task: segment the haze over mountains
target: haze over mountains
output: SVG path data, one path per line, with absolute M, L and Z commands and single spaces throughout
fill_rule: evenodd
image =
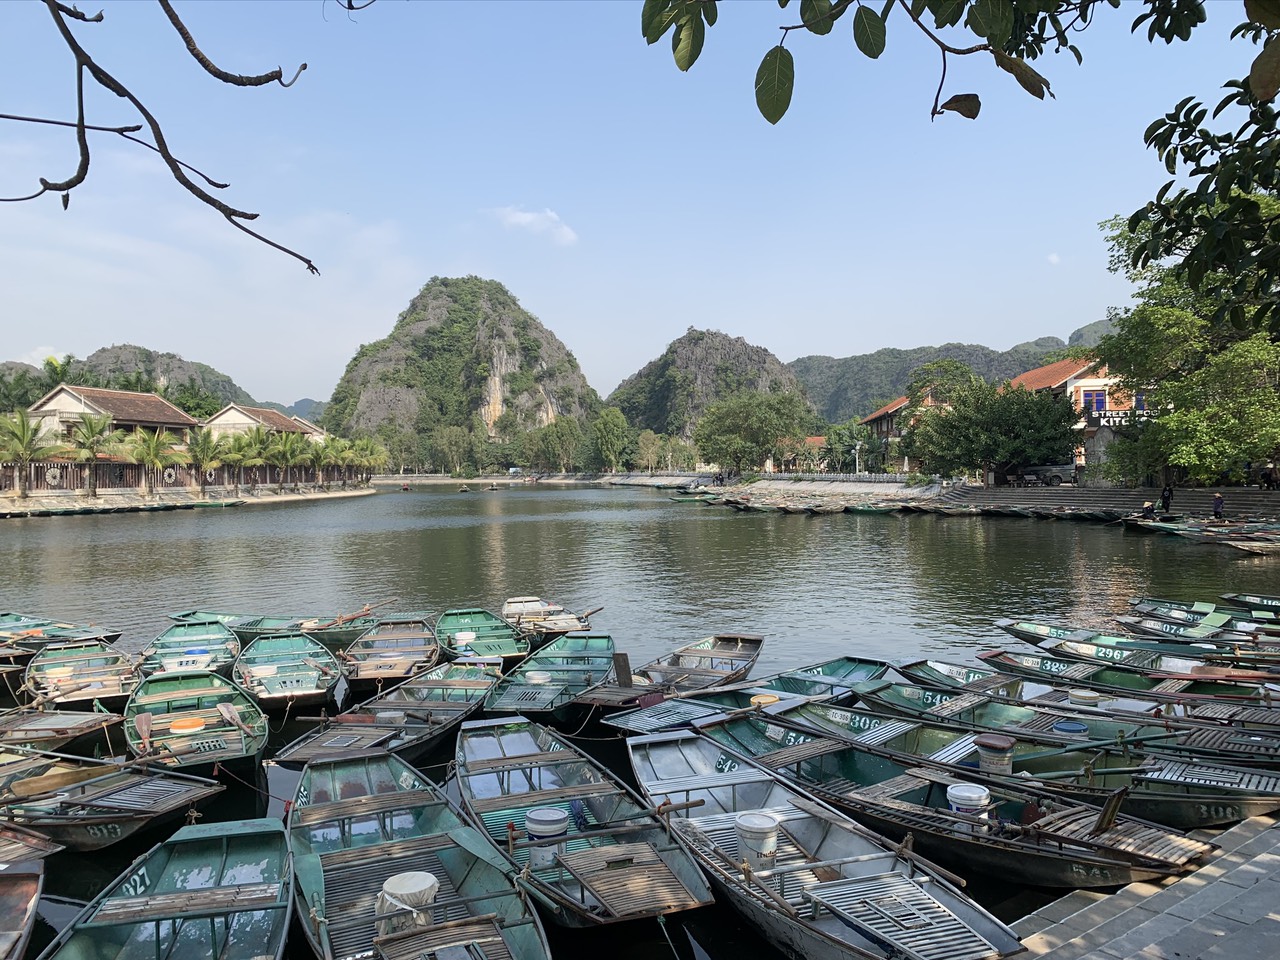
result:
M 589 420 L 603 405 L 568 348 L 499 282 L 473 277 L 431 279 L 393 323 L 387 337 L 361 347 L 325 403 L 306 398 L 287 405 L 251 397 L 229 375 L 202 363 L 133 345 L 106 346 L 74 364 L 100 380 L 140 374 L 159 383 L 195 383 L 224 401 L 273 407 L 314 420 L 336 433 L 426 433 L 443 426 L 457 426 L 498 436 L 547 425 L 562 416 Z M 767 350 L 716 330 L 691 329 L 620 384 L 604 403 L 618 406 L 635 428 L 689 438 L 699 417 L 712 402 L 742 389 L 770 391 L 802 390 L 819 415 L 833 424 L 864 416 L 905 392 L 911 373 L 922 364 L 946 358 L 962 361 L 987 380 L 1004 380 L 1048 361 L 1070 346 L 1091 346 L 1111 328 L 1106 320 L 1078 328 L 1064 341 L 1055 336 L 1038 337 L 1001 352 L 976 344 L 952 343 L 908 349 L 887 349 L 848 357 L 806 356 L 785 364 Z M 0 374 L 12 378 L 19 369 L 39 377 L 39 369 L 11 361 L 0 365 Z

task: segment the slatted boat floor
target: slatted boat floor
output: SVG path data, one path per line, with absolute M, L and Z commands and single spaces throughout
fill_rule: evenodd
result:
M 917 722 L 906 720 L 891 720 L 883 723 L 854 737 L 854 742 L 867 745 L 881 745 L 898 736 L 906 733 L 920 726 Z
M 915 960 L 980 960 L 999 956 L 998 950 L 931 896 L 916 882 L 900 874 L 887 873 L 875 876 L 851 878 L 817 886 L 806 893 L 807 899 L 827 909 L 844 923 L 878 941 L 891 943 L 901 956 Z
M 619 708 L 635 706 L 640 699 L 649 696 L 663 697 L 662 693 L 656 691 L 649 685 L 625 687 L 610 684 L 596 686 L 580 695 L 577 699 L 579 703 L 610 708 Z
M 1093 832 L 1100 816 L 1097 808 L 1077 807 L 1042 818 L 1033 824 L 1040 832 L 1070 840 L 1101 843 L 1109 848 L 1129 854 L 1181 866 L 1203 857 L 1215 849 L 1215 845 L 1198 841 L 1178 832 L 1145 825 L 1136 821 L 1120 819 L 1102 833 Z
M 66 801 L 67 807 L 83 806 L 162 814 L 184 806 L 211 792 L 211 785 L 147 774 L 131 774 L 110 784 L 94 788 L 92 784 L 87 784 L 85 794 L 70 794 Z
M 1280 709 L 1260 707 L 1245 707 L 1222 703 L 1208 703 L 1191 708 L 1190 715 L 1195 718 L 1229 722 L 1235 725 L 1280 726 Z M 1280 698 L 1276 701 L 1280 704 Z
M 514 683 L 499 694 L 486 702 L 487 709 L 499 711 L 523 711 L 527 710 L 540 711 L 548 710 L 569 697 L 569 688 L 567 684 L 553 684 Z
M 692 908 L 700 903 L 648 843 L 615 843 L 605 847 L 584 849 L 560 855 L 556 858 L 589 893 L 598 901 L 609 914 L 617 918 L 670 912 Z
M 477 919 L 443 927 L 417 928 L 386 937 L 375 938 L 374 946 L 378 960 L 512 960 L 512 956 L 502 936 L 496 919 Z
M 1244 729 L 1230 728 L 1209 728 L 1191 730 L 1177 739 L 1178 747 L 1200 751 L 1215 751 L 1231 754 L 1235 758 L 1264 762 L 1273 762 L 1280 754 L 1280 738 L 1267 731 L 1252 732 Z
M 980 706 L 989 702 L 987 697 L 976 694 L 965 694 L 953 697 L 928 709 L 926 713 L 931 716 L 946 717 L 954 716 L 969 709 Z
M 0 736 L 20 741 L 58 735 L 77 736 L 97 728 L 109 726 L 120 722 L 122 717 L 112 714 L 78 714 L 62 712 L 49 713 L 24 713 L 0 718 Z
M 694 720 L 722 713 L 729 709 L 723 706 L 701 703 L 694 700 L 670 700 L 629 713 L 623 716 L 607 718 L 602 721 L 606 724 L 637 733 L 650 733 L 691 724 Z
M 384 882 L 394 874 L 421 871 L 433 873 L 440 885 L 432 911 L 436 924 L 469 917 L 467 904 L 448 904 L 460 897 L 437 853 L 455 845 L 447 835 L 435 835 L 380 843 L 323 853 L 320 857 L 324 878 L 325 914 L 334 957 L 341 959 L 372 951 L 377 931 L 375 905 Z
M 291 822 L 292 826 L 305 826 L 345 819 L 362 818 L 395 811 L 410 811 L 443 803 L 436 793 L 430 790 L 394 790 L 384 793 L 368 795 L 358 798 L 316 802 L 314 796 L 312 804 L 295 808 Z
M 274 909 L 284 909 L 287 904 L 282 898 L 282 887 L 280 883 L 267 882 L 195 888 L 176 892 L 133 897 L 107 898 L 94 912 L 86 926 L 125 924 L 175 918 L 217 917 L 229 914 Z
M 341 753 L 374 749 L 392 739 L 403 729 L 403 725 L 345 724 L 340 727 L 317 731 L 290 749 L 280 751 L 274 759 L 299 764 Z
M 1185 762 L 1167 761 L 1147 769 L 1134 778 L 1148 781 L 1236 789 L 1260 793 L 1280 793 L 1280 775 L 1259 771 L 1208 766 Z
M 816 738 L 756 756 L 756 761 L 765 766 L 777 768 L 791 766 L 816 757 L 849 749 L 849 743 L 830 739 Z

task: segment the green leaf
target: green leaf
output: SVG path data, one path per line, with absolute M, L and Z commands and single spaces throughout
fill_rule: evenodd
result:
M 707 26 L 714 26 L 718 18 L 718 14 L 716 0 L 703 0 L 700 6 L 703 18 Z
M 646 42 L 651 45 L 659 40 L 681 15 L 682 11 L 680 3 L 657 3 L 658 9 L 653 15 L 653 19 L 647 22 L 643 19 L 645 14 L 649 9 L 649 4 L 647 0 L 642 15 L 642 25 Z
M 831 32 L 833 25 L 831 17 L 831 0 L 801 0 L 801 21 L 809 31 L 819 35 L 825 35 Z
M 950 111 L 955 112 L 968 119 L 976 119 L 981 109 L 981 104 L 979 96 L 975 94 L 956 94 L 940 105 L 940 111 Z
M 1280 42 L 1272 41 L 1267 44 L 1254 60 L 1249 72 L 1249 85 L 1254 97 L 1261 102 L 1266 102 L 1274 98 L 1280 90 Z
M 877 59 L 884 50 L 886 42 L 886 28 L 884 22 L 878 14 L 866 6 L 858 6 L 853 22 L 853 33 L 856 45 L 861 52 L 870 58 Z
M 790 0 L 778 0 L 778 4 L 780 8 L 784 9 L 789 5 Z
M 678 29 L 673 35 L 672 42 L 673 54 L 677 67 L 682 71 L 688 71 L 696 61 L 702 50 L 705 37 L 705 26 L 700 16 L 694 15 L 681 22 Z
M 1002 47 L 1008 40 L 1012 31 L 1014 19 L 1012 0 L 976 0 L 969 9 L 965 24 L 977 35 L 985 39 L 995 47 Z
M 918 19 L 927 8 L 927 0 L 911 0 L 909 9 L 912 19 Z
M 668 0 L 644 0 L 641 15 L 641 22 L 642 36 L 648 38 L 657 18 L 668 7 Z
M 790 51 L 779 45 L 770 49 L 764 57 L 757 72 L 755 83 L 756 103 L 763 117 L 772 124 L 776 124 L 787 111 L 792 97 L 794 82 L 794 61 Z
M 941 28 L 957 24 L 963 14 L 967 0 L 926 0 L 927 8 L 934 14 L 935 26 Z
M 1012 57 L 999 50 L 993 50 L 992 52 L 998 66 L 1013 76 L 1023 89 L 1038 99 L 1043 100 L 1046 92 L 1053 98 L 1049 82 L 1023 60 Z
M 1244 4 L 1246 15 L 1249 21 L 1260 25 L 1269 30 L 1280 29 L 1280 0 L 1245 0 Z

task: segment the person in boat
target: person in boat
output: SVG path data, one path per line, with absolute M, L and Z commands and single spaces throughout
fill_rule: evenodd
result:
M 1153 501 L 1145 501 L 1143 504 L 1141 515 L 1143 519 L 1151 520 L 1156 518 Z
M 1167 513 L 1170 511 L 1173 492 L 1172 484 L 1166 484 L 1163 489 L 1160 496 L 1160 509 L 1162 513 Z
M 1224 498 L 1222 492 L 1216 492 L 1213 497 L 1213 515 L 1214 519 L 1222 520 L 1223 516 Z

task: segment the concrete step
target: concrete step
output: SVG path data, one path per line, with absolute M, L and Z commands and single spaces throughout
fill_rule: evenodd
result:
M 1274 817 L 1258 817 L 1244 822 L 1214 838 L 1221 848 L 1199 870 L 1188 876 L 1159 883 L 1133 883 L 1115 894 L 1090 902 L 1074 893 L 1035 912 L 1050 923 L 1031 933 L 1024 933 L 1023 944 L 1029 956 L 1066 960 L 1087 957 L 1106 960 L 1193 960 L 1212 949 L 1212 957 L 1258 958 L 1275 956 L 1279 951 L 1243 952 L 1250 939 L 1280 933 L 1280 922 L 1268 918 L 1280 894 L 1280 834 Z M 1225 938 L 1239 938 L 1240 951 L 1221 951 Z M 1021 934 L 1040 922 L 1025 917 L 1029 922 L 1017 928 Z

